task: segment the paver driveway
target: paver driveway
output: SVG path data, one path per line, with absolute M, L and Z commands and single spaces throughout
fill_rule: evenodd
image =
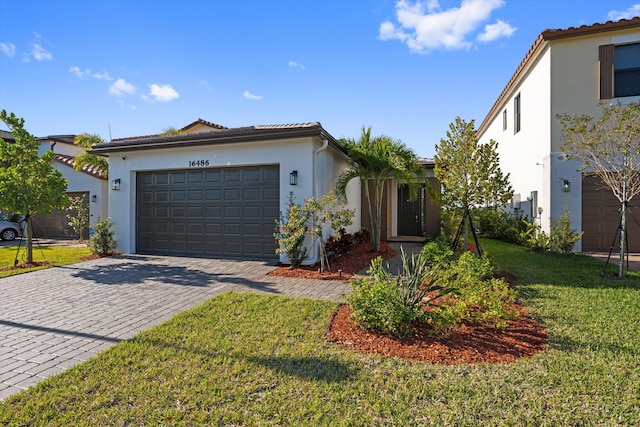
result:
M 320 299 L 339 300 L 341 292 L 347 292 L 351 287 L 345 282 L 304 280 L 265 276 L 274 267 L 260 262 L 219 260 L 174 257 L 140 256 L 135 255 L 105 258 L 0 279 L 0 400 L 83 361 L 114 344 L 202 302 L 214 295 L 227 290 L 250 291 Z

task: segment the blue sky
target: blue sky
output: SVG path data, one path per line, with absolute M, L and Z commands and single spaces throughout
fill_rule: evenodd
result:
M 25 118 L 27 130 L 38 136 L 96 132 L 105 139 L 155 134 L 168 127 L 180 128 L 199 118 L 230 127 L 319 121 L 335 138 L 359 136 L 361 126 L 372 126 L 374 135 L 385 134 L 401 140 L 422 157 L 432 157 L 439 142 L 456 116 L 481 121 L 538 35 L 547 28 L 567 28 L 640 15 L 640 0 L 398 0 L 270 0 L 65 1 L 0 0 L 0 107 Z

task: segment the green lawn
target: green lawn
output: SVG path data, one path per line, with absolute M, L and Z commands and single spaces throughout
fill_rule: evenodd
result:
M 82 258 L 92 253 L 87 247 L 78 248 L 74 247 L 56 246 L 41 246 L 34 245 L 33 250 L 33 262 L 47 262 L 51 264 L 34 267 L 13 269 L 16 259 L 18 264 L 25 263 L 26 251 L 25 247 L 13 246 L 0 247 L 0 278 L 56 266 L 66 265 L 82 261 Z
M 328 426 L 431 425 L 480 426 L 637 425 L 640 419 L 640 284 L 637 277 L 622 281 L 598 277 L 604 263 L 579 255 L 531 254 L 516 246 L 483 240 L 483 247 L 501 268 L 514 274 L 524 303 L 549 330 L 549 349 L 533 358 L 508 365 L 482 365 L 438 366 L 361 354 L 330 344 L 323 337 L 336 303 L 253 294 L 227 293 L 213 298 L 206 303 L 107 351 L 0 404 L 0 425 L 139 425 Z

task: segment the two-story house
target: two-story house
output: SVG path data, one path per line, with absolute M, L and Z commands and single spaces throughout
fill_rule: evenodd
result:
M 556 220 L 566 206 L 570 212 L 571 223 L 577 231 L 584 231 L 584 237 L 573 248 L 578 251 L 609 250 L 615 237 L 620 218 L 620 204 L 609 189 L 603 187 L 597 178 L 579 171 L 579 164 L 567 158 L 562 151 L 562 128 L 557 116 L 561 114 L 599 116 L 601 103 L 626 103 L 640 101 L 640 16 L 632 19 L 567 29 L 545 30 L 538 37 L 493 105 L 477 132 L 480 143 L 493 139 L 499 143 L 498 151 L 502 170 L 510 175 L 515 194 L 510 207 L 539 223 L 544 231 L 549 232 L 552 221 Z M 630 251 L 640 251 L 640 228 L 631 219 L 628 226 Z M 631 214 L 640 219 L 640 200 L 631 200 Z

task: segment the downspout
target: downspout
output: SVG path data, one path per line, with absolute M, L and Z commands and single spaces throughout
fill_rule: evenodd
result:
M 325 138 L 322 142 L 323 142 L 322 146 L 315 150 L 314 149 L 314 153 L 312 165 L 313 171 L 312 170 L 313 186 L 312 190 L 313 192 L 312 196 L 317 198 L 318 192 L 318 182 L 317 171 L 318 169 L 316 165 L 318 154 L 323 151 L 327 149 L 329 144 L 328 139 Z M 313 250 L 313 258 L 319 260 L 320 256 L 319 249 L 319 245 L 314 245 Z
M 316 172 L 317 169 L 316 164 L 318 154 L 328 148 L 328 141 L 329 140 L 325 139 L 323 141 L 323 145 L 319 148 L 314 151 L 313 166 L 313 196 L 317 196 L 318 191 L 318 188 Z

